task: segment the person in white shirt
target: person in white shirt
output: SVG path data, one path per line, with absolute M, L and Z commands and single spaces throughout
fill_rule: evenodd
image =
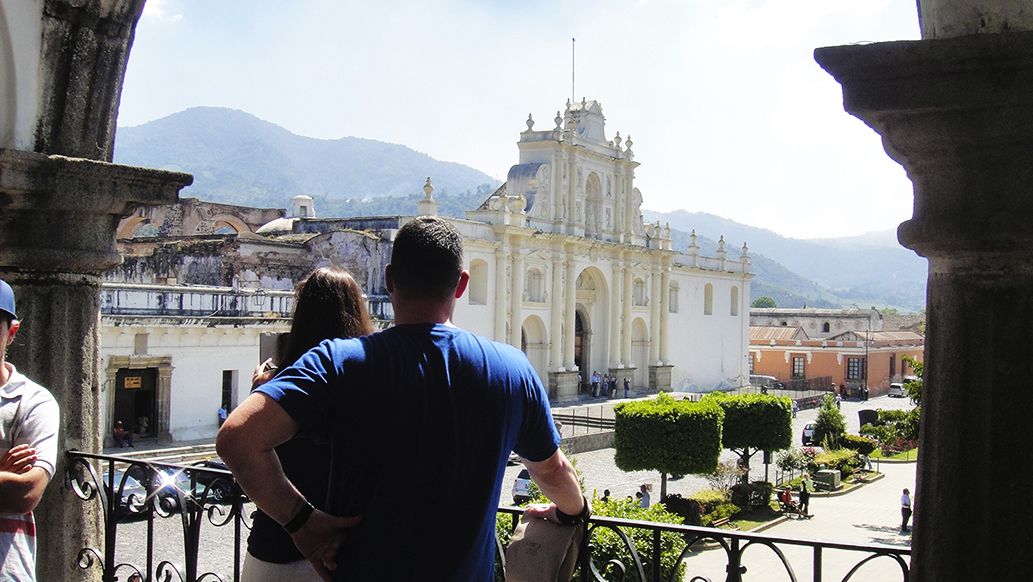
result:
M 19 373 L 12 364 L 6 361 L 6 349 L 14 339 L 21 323 L 16 319 L 14 292 L 7 283 L 0 279 L 0 561 L 0 580 L 35 582 L 36 530 L 33 513 L 54 473 L 57 458 L 59 418 L 59 407 L 52 395 L 44 388 Z
M 640 490 L 641 496 L 639 501 L 642 508 L 648 508 L 650 505 L 650 494 L 648 488 L 646 484 L 640 485 Z
M 902 520 L 900 529 L 901 533 L 905 533 L 909 532 L 908 522 L 912 514 L 912 501 L 910 495 L 909 489 L 904 488 L 901 498 L 901 510 Z

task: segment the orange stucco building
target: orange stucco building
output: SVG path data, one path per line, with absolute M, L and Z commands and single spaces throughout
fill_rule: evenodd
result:
M 914 373 L 904 360 L 905 355 L 922 362 L 924 343 L 924 337 L 912 331 L 848 331 L 823 339 L 809 339 L 802 327 L 780 327 L 750 326 L 749 365 L 751 374 L 772 376 L 787 384 L 794 380 L 827 378 L 830 383 L 848 387 L 845 396 L 856 395 L 865 384 L 866 376 L 870 396 L 886 395 L 890 382 L 897 382 Z

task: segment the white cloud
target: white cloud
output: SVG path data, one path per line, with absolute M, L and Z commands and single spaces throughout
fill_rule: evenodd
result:
M 169 23 L 176 23 L 183 19 L 183 14 L 178 12 L 171 12 L 168 8 L 169 0 L 146 0 L 142 16 L 146 18 Z

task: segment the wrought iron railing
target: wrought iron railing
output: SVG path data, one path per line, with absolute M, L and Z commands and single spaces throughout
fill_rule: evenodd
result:
M 102 514 L 102 548 L 85 547 L 80 550 L 78 563 L 69 568 L 99 569 L 104 581 L 160 582 L 239 582 L 244 533 L 249 527 L 252 507 L 228 471 L 199 466 L 154 463 L 138 459 L 68 451 L 67 484 L 84 503 L 95 503 Z M 713 582 L 748 582 L 754 580 L 814 581 L 908 580 L 910 549 L 905 547 L 828 542 L 706 528 L 593 516 L 586 528 L 575 579 L 583 582 L 613 580 Z M 502 537 L 496 539 L 498 573 L 505 575 L 504 543 L 524 510 L 502 506 L 499 510 Z M 182 540 L 172 534 L 178 513 Z M 835 564 L 826 564 L 825 556 L 836 552 Z M 881 569 L 875 574 L 871 569 L 877 561 Z

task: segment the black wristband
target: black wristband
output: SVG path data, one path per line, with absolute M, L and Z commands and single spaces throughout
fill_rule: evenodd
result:
M 591 517 L 590 505 L 586 497 L 583 497 L 584 506 L 580 513 L 573 515 L 569 515 L 563 512 L 557 507 L 555 510 L 557 519 L 561 524 L 571 526 L 578 525 L 586 522 Z
M 282 526 L 285 531 L 290 534 L 296 533 L 307 521 L 315 509 L 313 505 L 306 500 L 303 507 L 298 511 L 292 519 Z

